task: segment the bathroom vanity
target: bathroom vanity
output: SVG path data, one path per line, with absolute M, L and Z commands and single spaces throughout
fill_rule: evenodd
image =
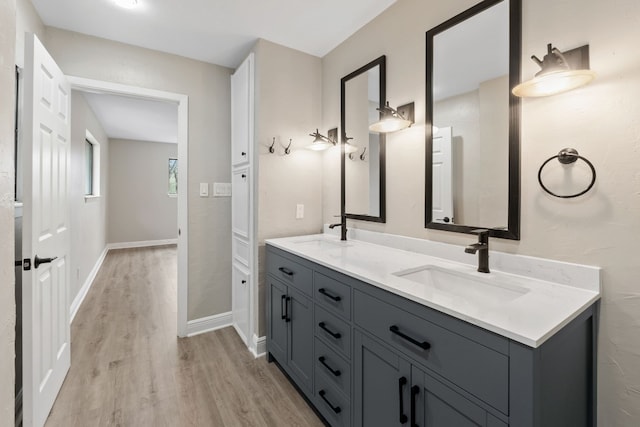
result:
M 268 240 L 266 269 L 267 309 L 267 352 L 331 426 L 457 426 L 515 426 L 520 427 L 595 426 L 596 354 L 596 328 L 600 284 L 585 286 L 541 280 L 540 276 L 555 274 L 568 282 L 587 277 L 592 282 L 599 281 L 599 270 L 584 272 L 572 265 L 568 274 L 550 261 L 522 257 L 518 268 L 530 271 L 529 264 L 544 272 L 529 277 L 498 271 L 488 274 L 476 273 L 474 265 L 359 240 L 341 241 L 332 236 L 320 235 Z M 491 254 L 499 265 L 521 258 L 513 255 Z M 441 245 L 443 254 L 452 253 L 452 245 Z

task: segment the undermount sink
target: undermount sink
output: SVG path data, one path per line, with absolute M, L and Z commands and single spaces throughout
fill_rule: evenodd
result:
M 318 238 L 319 239 L 314 239 L 295 242 L 296 245 L 305 246 L 309 248 L 315 248 L 323 250 L 327 250 L 331 249 L 342 248 L 350 246 L 346 241 L 334 241 Z
M 473 301 L 487 304 L 496 303 L 505 303 L 516 299 L 529 292 L 526 288 L 504 282 L 504 278 L 498 278 L 494 275 L 484 278 L 462 272 L 454 271 L 431 265 L 426 265 L 421 267 L 395 272 L 393 275 L 427 286 L 438 294 L 455 298 L 464 301 Z

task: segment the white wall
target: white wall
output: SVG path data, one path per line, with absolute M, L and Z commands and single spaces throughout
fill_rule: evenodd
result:
M 177 158 L 177 144 L 116 139 L 111 139 L 109 143 L 109 161 L 108 165 L 109 195 L 108 220 L 108 243 L 114 243 L 177 239 L 177 197 L 168 196 L 168 158 Z
M 14 362 L 15 318 L 14 282 L 15 276 L 13 264 L 14 258 L 14 210 L 13 206 L 14 186 L 14 169 L 13 158 L 14 148 L 15 72 L 14 64 L 15 52 L 16 10 L 15 0 L 0 0 L 0 94 L 0 133 L 0 276 L 0 379 L 0 425 L 11 426 L 14 422 Z
M 259 289 L 259 303 L 256 309 L 259 336 L 263 336 L 265 332 L 264 311 L 264 239 L 322 232 L 322 154 L 304 148 L 314 140 L 308 136 L 321 123 L 321 60 L 316 57 L 266 41 L 261 39 L 254 47 L 256 83 L 255 109 L 256 121 L 255 137 L 258 148 L 259 177 L 258 198 Z M 305 214 L 303 219 L 295 219 L 297 203 L 304 204 Z M 284 148 L 292 138 L 291 155 L 284 155 Z M 275 154 L 268 153 L 268 147 L 276 137 Z M 326 135 L 326 130 L 320 132 Z
M 101 125 L 85 100 L 82 93 L 74 90 L 72 94 L 71 107 L 71 150 L 70 185 L 71 211 L 70 219 L 71 243 L 70 262 L 71 282 L 69 302 L 74 301 L 106 246 L 107 210 L 108 203 L 107 190 L 107 170 L 109 154 L 109 141 Z M 85 199 L 85 138 L 88 130 L 100 145 L 100 197 Z
M 45 45 L 65 74 L 147 88 L 189 95 L 189 174 L 188 187 L 182 186 L 183 191 L 188 191 L 189 219 L 189 247 L 188 320 L 231 311 L 231 215 L 230 198 L 199 198 L 199 182 L 230 182 L 230 69 L 181 57 L 54 28 L 46 27 Z
M 523 35 L 522 52 L 523 76 L 530 78 L 538 68 L 529 58 L 530 54 L 543 55 L 550 40 L 562 50 L 590 43 L 591 67 L 598 73 L 597 79 L 587 87 L 550 98 L 523 100 L 522 107 L 521 173 L 522 230 L 520 242 L 494 239 L 492 246 L 497 250 L 603 267 L 603 295 L 600 326 L 598 391 L 599 426 L 635 426 L 640 418 L 640 339 L 640 294 L 637 283 L 640 276 L 637 241 L 640 231 L 640 101 L 640 60 L 637 43 L 640 38 L 640 3 L 636 0 L 523 1 Z M 424 229 L 424 146 L 425 86 L 425 31 L 477 3 L 473 0 L 401 0 L 323 58 L 323 120 L 326 128 L 339 120 L 339 78 L 382 54 L 387 54 L 387 97 L 393 106 L 416 100 L 416 126 L 387 137 L 387 224 L 357 222 L 356 227 L 459 244 L 468 244 L 472 236 Z M 563 200 L 547 196 L 537 183 L 537 171 L 542 162 L 566 146 L 573 146 L 593 162 L 598 172 L 598 182 L 589 194 L 574 200 Z M 338 158 L 327 157 L 325 163 L 324 222 L 332 221 L 331 215 L 339 209 Z

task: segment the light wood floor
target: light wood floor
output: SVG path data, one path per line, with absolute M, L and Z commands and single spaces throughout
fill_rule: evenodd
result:
M 45 426 L 137 426 L 323 426 L 321 422 L 276 366 L 266 362 L 264 358 L 254 359 L 233 329 L 228 328 L 186 339 L 176 339 L 176 246 L 110 251 L 91 289 L 72 325 L 71 368 Z

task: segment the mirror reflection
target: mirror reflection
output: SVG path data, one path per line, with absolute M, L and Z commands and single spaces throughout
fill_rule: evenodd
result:
M 514 165 L 510 165 L 510 150 L 518 150 L 517 121 L 512 122 L 511 109 L 510 79 L 513 72 L 510 62 L 510 0 L 497 1 L 486 1 L 428 32 L 428 40 L 431 44 L 431 79 L 428 83 L 431 97 L 431 176 L 426 178 L 431 190 L 431 211 L 427 218 L 427 227 L 465 231 L 469 229 L 437 226 L 438 224 L 471 228 L 509 228 L 511 202 L 510 179 Z
M 351 218 L 382 222 L 384 221 L 384 179 L 384 135 L 369 131 L 369 126 L 380 119 L 378 108 L 384 104 L 384 57 L 381 57 L 346 77 L 342 80 L 342 118 L 343 140 L 348 144 L 345 145 L 344 172 L 345 210 L 347 217 Z

